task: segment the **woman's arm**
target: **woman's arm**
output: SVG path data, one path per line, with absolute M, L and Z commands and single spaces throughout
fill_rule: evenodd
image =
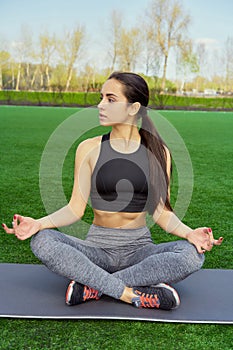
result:
M 91 175 L 91 168 L 89 159 L 90 157 L 90 140 L 86 140 L 79 145 L 76 152 L 75 162 L 74 177 L 74 181 L 72 194 L 69 202 L 66 206 L 55 212 L 47 216 L 37 220 L 41 224 L 41 229 L 48 228 L 67 226 L 72 224 L 77 221 L 81 219 L 84 214 L 90 191 Z
M 15 234 L 17 238 L 24 240 L 41 230 L 47 228 L 51 228 L 67 226 L 77 221 L 83 216 L 89 195 L 91 178 L 91 168 L 89 159 L 91 143 L 86 140 L 80 144 L 76 151 L 73 190 L 69 203 L 65 206 L 57 211 L 47 216 L 37 219 L 30 218 L 15 214 L 13 220 L 13 228 L 9 228 L 4 224 L 2 225 L 6 233 Z
M 186 239 L 191 243 L 195 245 L 198 252 L 203 254 L 206 250 L 210 251 L 214 245 L 220 245 L 224 239 L 221 237 L 217 240 L 214 239 L 211 228 L 205 227 L 200 227 L 202 228 L 193 229 L 183 223 L 175 214 L 175 213 L 169 210 L 161 204 L 156 209 L 153 215 L 154 221 L 163 229 L 167 232 L 177 236 L 181 238 Z M 170 179 L 170 171 L 171 159 L 169 151 L 166 148 L 167 170 L 168 176 Z M 170 189 L 168 189 L 168 193 L 170 194 Z
M 157 224 L 164 230 L 167 232 L 177 236 L 181 238 L 187 239 L 188 234 L 192 231 L 193 231 L 190 227 L 181 222 L 181 221 L 175 214 L 175 213 L 167 209 L 161 205 L 159 205 L 153 215 L 153 218 L 156 223 Z
M 187 240 L 194 245 L 199 253 L 203 253 L 206 251 L 210 251 L 214 245 L 219 245 L 222 243 L 223 239 L 221 236 L 217 241 L 214 237 L 211 229 L 207 227 L 203 227 L 192 229 L 188 226 L 183 223 L 179 219 L 175 214 L 175 213 L 170 211 L 165 208 L 157 208 L 153 216 L 155 222 L 163 229 L 167 232 Z

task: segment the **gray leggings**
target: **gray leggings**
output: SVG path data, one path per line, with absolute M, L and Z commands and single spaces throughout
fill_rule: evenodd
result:
M 101 227 L 92 225 L 85 240 L 82 240 L 75 237 L 66 235 L 56 230 L 42 230 L 32 237 L 31 246 L 33 252 L 50 270 L 71 280 L 74 280 L 95 289 L 104 294 L 119 299 L 123 292 L 125 287 L 131 287 L 155 285 L 162 282 L 170 284 L 175 283 L 185 278 L 202 267 L 204 260 L 204 255 L 198 254 L 195 247 L 186 241 L 180 240 L 169 243 L 153 244 L 149 230 L 146 226 L 136 229 L 115 229 Z

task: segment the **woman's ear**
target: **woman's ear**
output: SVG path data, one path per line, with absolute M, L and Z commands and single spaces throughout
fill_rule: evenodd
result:
M 141 105 L 139 102 L 134 102 L 136 103 L 132 103 L 129 108 L 129 114 L 130 116 L 134 116 L 137 115 L 138 111 L 139 112 Z

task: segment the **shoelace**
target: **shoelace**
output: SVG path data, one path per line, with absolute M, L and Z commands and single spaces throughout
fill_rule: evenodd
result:
M 155 294 L 149 294 L 143 293 L 137 290 L 138 291 L 134 291 L 139 295 L 141 304 L 142 307 L 155 308 L 159 308 L 160 304 L 160 302 L 158 296 Z
M 87 286 L 85 286 L 84 289 L 83 297 L 83 301 L 89 300 L 90 299 L 94 299 L 98 300 L 99 299 L 98 292 L 99 294 L 98 290 L 96 290 Z

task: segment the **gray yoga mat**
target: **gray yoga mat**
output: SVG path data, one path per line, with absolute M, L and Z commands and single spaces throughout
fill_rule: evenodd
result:
M 65 301 L 65 293 L 68 282 L 68 280 L 53 273 L 42 265 L 18 264 L 0 264 L 0 317 L 28 318 L 65 319 L 105 319 L 150 321 L 167 322 L 190 323 L 218 323 L 229 324 L 233 323 L 233 270 L 203 269 L 193 274 L 183 281 L 174 285 L 180 295 L 181 300 L 181 304 L 178 309 L 170 311 L 166 311 L 155 309 L 138 309 L 130 305 L 106 296 L 97 301 L 93 300 L 76 306 L 66 306 Z

